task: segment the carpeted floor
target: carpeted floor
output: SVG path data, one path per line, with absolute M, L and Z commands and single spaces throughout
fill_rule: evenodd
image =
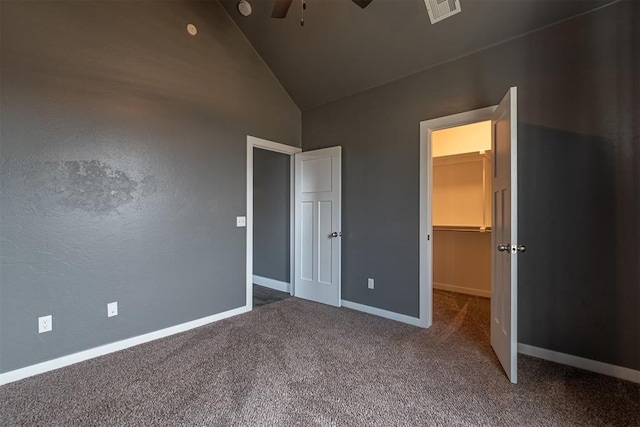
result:
M 514 386 L 507 381 L 490 347 L 488 334 L 489 308 L 487 299 L 436 291 L 434 304 L 435 324 L 428 331 L 343 308 L 335 308 L 293 298 L 259 307 L 252 312 L 180 334 L 0 387 L 0 423 L 4 425 L 309 425 L 390 426 L 425 425 L 640 425 L 640 385 L 619 380 L 520 355 L 519 384 Z

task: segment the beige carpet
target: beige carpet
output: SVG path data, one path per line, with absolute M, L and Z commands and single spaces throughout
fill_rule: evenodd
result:
M 435 326 L 425 330 L 343 308 L 339 309 L 292 298 L 255 309 L 249 313 L 184 333 L 0 387 L 0 424 L 4 426 L 25 425 L 345 425 L 353 426 L 460 425 L 640 425 L 640 385 L 635 384 L 523 356 L 519 357 L 519 385 L 510 385 L 490 348 L 488 335 L 489 311 L 487 299 L 435 292 Z

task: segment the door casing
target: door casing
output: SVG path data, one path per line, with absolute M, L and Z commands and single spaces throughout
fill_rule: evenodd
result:
M 419 326 L 429 328 L 433 322 L 433 243 L 432 214 L 433 169 L 431 147 L 431 136 L 433 131 L 484 121 L 491 120 L 497 105 L 420 122 L 420 152 L 419 219 Z
M 290 294 L 294 296 L 295 260 L 294 239 L 295 235 L 294 222 L 294 181 L 295 177 L 294 164 L 294 154 L 302 152 L 302 148 L 287 145 L 248 135 L 247 136 L 247 188 L 246 213 L 246 308 L 251 311 L 253 307 L 253 149 L 257 148 L 289 155 L 290 157 L 290 271 L 289 278 Z

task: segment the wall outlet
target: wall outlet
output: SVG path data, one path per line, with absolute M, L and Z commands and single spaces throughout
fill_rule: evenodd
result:
M 38 318 L 38 332 L 40 333 L 47 332 L 52 330 L 52 315 L 46 315 L 48 316 L 43 316 Z
M 238 227 L 246 227 L 246 217 L 244 216 L 237 216 L 236 221 L 237 228 Z
M 368 278 L 368 288 L 370 289 L 374 289 L 374 279 L 372 278 Z
M 107 303 L 107 316 L 110 317 L 117 316 L 118 314 L 118 304 L 117 302 Z

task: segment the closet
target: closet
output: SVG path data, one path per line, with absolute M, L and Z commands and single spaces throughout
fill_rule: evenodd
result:
M 432 135 L 432 163 L 433 167 L 432 208 L 433 242 L 433 288 L 487 297 L 491 294 L 491 122 L 481 122 L 468 125 L 436 131 Z

